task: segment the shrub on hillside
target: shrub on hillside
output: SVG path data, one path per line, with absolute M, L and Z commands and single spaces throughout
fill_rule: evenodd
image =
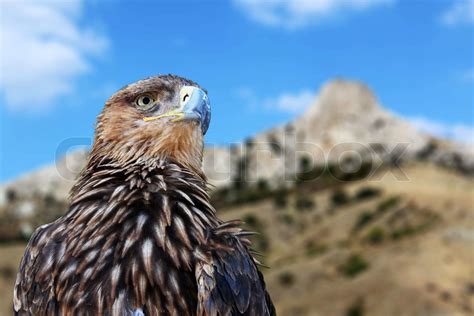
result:
M 315 204 L 313 200 L 305 196 L 301 195 L 300 195 L 296 197 L 295 202 L 295 206 L 296 210 L 300 211 L 304 211 L 311 210 L 314 208 Z
M 382 191 L 381 189 L 373 187 L 363 187 L 357 191 L 355 198 L 358 200 L 363 200 L 375 197 L 380 195 Z
M 266 179 L 259 179 L 257 182 L 257 190 L 261 192 L 261 193 L 265 193 L 269 191 L 270 190 L 268 182 Z
M 345 276 L 350 278 L 354 277 L 369 268 L 369 264 L 362 256 L 357 254 L 352 254 L 344 264 L 340 266 L 340 270 Z
M 351 304 L 348 308 L 346 312 L 346 316 L 363 316 L 364 314 L 364 302 L 362 298 L 359 298 Z
M 221 201 L 227 201 L 229 197 L 230 189 L 229 187 L 221 187 L 223 188 L 218 188 L 211 193 L 211 199 L 212 199 L 214 203 Z
M 329 166 L 331 174 L 337 179 L 341 181 L 356 181 L 364 179 L 370 175 L 373 169 L 371 161 L 363 161 L 357 169 L 354 169 L 354 166 L 358 164 L 352 157 L 347 157 L 342 163 L 342 165 L 337 165 Z
M 243 220 L 245 223 L 247 225 L 253 229 L 257 228 L 261 226 L 261 224 L 258 218 L 253 214 L 247 213 L 249 214 L 244 215 Z
M 275 194 L 274 197 L 274 204 L 276 208 L 281 209 L 286 207 L 288 203 L 288 199 L 286 194 Z
M 293 215 L 289 213 L 285 213 L 280 216 L 281 221 L 286 224 L 290 225 L 294 223 L 295 220 L 294 219 Z
M 237 191 L 242 190 L 248 187 L 248 168 L 250 164 L 250 157 L 246 155 L 242 157 L 236 162 L 235 167 L 236 172 L 235 173 L 232 183 L 232 188 Z
M 350 199 L 349 198 L 348 194 L 344 191 L 339 189 L 334 191 L 331 197 L 332 204 L 335 206 L 340 206 L 348 203 Z
M 392 196 L 380 202 L 377 207 L 377 211 L 378 213 L 382 213 L 391 208 L 392 208 L 399 204 L 400 198 L 399 196 Z
M 249 139 L 248 137 L 245 141 L 245 146 L 250 149 L 251 148 L 252 148 L 254 144 L 254 140 L 253 139 L 249 137 Z
M 279 209 L 286 208 L 286 207 L 288 204 L 288 190 L 285 188 L 281 187 L 277 189 L 276 189 L 273 191 L 272 192 L 273 200 L 275 207 Z
M 308 241 L 305 246 L 306 250 L 306 254 L 308 257 L 312 257 L 320 255 L 324 253 L 328 250 L 328 247 L 326 245 L 317 243 L 313 241 Z
M 259 233 L 251 238 L 253 241 L 253 246 L 257 250 L 261 252 L 266 252 L 269 248 L 270 242 L 267 236 L 264 231 L 264 226 L 257 216 L 250 213 L 246 213 L 242 219 L 249 230 Z
M 364 239 L 368 240 L 366 241 L 372 244 L 379 244 L 383 242 L 385 238 L 385 234 L 384 230 L 380 227 L 373 227 L 367 234 L 366 238 Z
M 270 241 L 267 236 L 266 234 L 261 231 L 260 230 L 259 234 L 255 235 L 253 244 L 256 250 L 261 252 L 263 253 L 267 252 L 270 246 Z
M 11 188 L 8 188 L 6 191 L 6 199 L 7 203 L 14 203 L 17 198 L 17 194 L 15 190 Z
M 268 143 L 273 153 L 274 153 L 277 155 L 281 155 L 283 151 L 283 149 L 280 143 L 275 136 L 271 135 L 268 138 Z
M 409 225 L 407 225 L 404 227 L 398 228 L 392 231 L 391 236 L 392 239 L 397 240 L 398 240 L 404 237 L 412 235 L 415 233 L 416 233 L 416 229 Z
M 281 285 L 289 287 L 290 286 L 294 284 L 295 280 L 295 276 L 292 272 L 288 271 L 285 271 L 279 274 L 278 279 Z
M 331 182 L 334 178 L 329 172 L 329 169 L 325 166 L 321 166 L 319 165 L 311 167 L 309 170 L 304 171 L 302 166 L 307 163 L 303 161 L 304 162 L 300 162 L 300 171 L 295 175 L 297 185 L 300 185 L 305 182 L 316 181 L 314 182 L 326 185 Z
M 359 216 L 354 226 L 354 230 L 359 230 L 361 229 L 372 221 L 374 217 L 373 213 L 369 211 L 363 211 Z
M 264 199 L 273 196 L 276 192 L 271 190 L 267 180 L 263 179 L 258 180 L 256 184 L 249 185 L 249 183 L 245 181 L 238 180 L 237 176 L 231 186 L 220 188 L 216 190 L 212 193 L 212 197 L 213 204 L 219 207 L 233 206 L 248 203 L 253 203 Z
M 305 173 L 309 172 L 312 168 L 312 164 L 310 158 L 306 156 L 302 156 L 299 160 L 299 167 L 298 169 L 299 173 Z

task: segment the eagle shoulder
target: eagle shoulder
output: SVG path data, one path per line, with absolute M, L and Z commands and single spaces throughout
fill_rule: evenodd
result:
M 257 268 L 257 262 L 251 255 L 248 248 L 249 244 L 247 239 L 240 237 L 246 233 L 237 228 L 236 222 L 226 222 L 208 233 L 207 244 L 200 247 L 195 251 L 196 261 L 195 271 L 198 289 L 198 307 L 197 316 L 238 315 L 253 315 L 270 316 L 275 315 L 275 310 L 272 302 L 266 290 L 262 275 Z

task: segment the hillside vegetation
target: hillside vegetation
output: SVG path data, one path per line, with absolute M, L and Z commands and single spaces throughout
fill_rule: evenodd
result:
M 382 175 L 350 182 L 343 182 L 323 188 L 306 181 L 292 189 L 274 192 L 261 183 L 250 200 L 231 203 L 220 202 L 219 213 L 225 219 L 243 218 L 248 229 L 260 232 L 253 239 L 255 249 L 262 253 L 261 261 L 271 268 L 263 268 L 267 283 L 280 315 L 472 315 L 474 299 L 474 247 L 473 180 L 452 171 L 428 164 L 407 164 L 402 167 L 410 180 L 401 182 L 395 179 L 389 169 Z M 25 244 L 19 242 L 3 244 L 0 248 L 0 315 L 7 315 L 10 307 L 14 275 Z

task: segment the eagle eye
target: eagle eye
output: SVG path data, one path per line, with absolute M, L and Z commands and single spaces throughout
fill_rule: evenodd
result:
M 156 99 L 152 96 L 148 94 L 145 94 L 138 96 L 135 101 L 135 104 L 138 109 L 143 110 L 148 110 L 155 105 L 156 101 Z

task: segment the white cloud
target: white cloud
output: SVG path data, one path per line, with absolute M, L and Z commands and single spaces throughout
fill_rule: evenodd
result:
M 92 67 L 90 58 L 104 53 L 107 47 L 108 42 L 106 38 L 95 31 L 81 26 L 82 14 L 82 0 L 70 0 L 66 1 L 56 0 L 49 1 L 41 0 L 37 1 L 29 0 L 14 1 L 0 0 L 1 8 L 3 12 L 0 24 L 1 47 L 0 76 L 0 90 L 9 109 L 19 111 L 40 111 L 50 106 L 57 98 L 73 91 L 75 82 L 78 77 L 90 71 Z
M 474 23 L 474 0 L 457 0 L 442 14 L 441 18 L 441 22 L 446 25 L 451 26 L 461 24 L 470 24 Z
M 254 111 L 268 110 L 291 114 L 300 114 L 310 107 L 316 97 L 312 91 L 308 89 L 304 89 L 297 92 L 287 92 L 271 97 L 262 98 L 257 95 L 254 90 L 248 87 L 241 87 L 235 90 L 234 94 L 244 102 L 248 107 Z
M 268 98 L 262 101 L 264 107 L 268 109 L 276 110 L 282 112 L 293 114 L 300 114 L 310 106 L 315 99 L 315 95 L 312 91 L 308 90 L 303 90 L 296 93 L 284 93 L 274 98 Z
M 245 87 L 243 87 L 238 88 L 235 92 L 236 96 L 247 101 L 251 100 L 255 98 L 255 94 L 253 90 L 251 88 L 243 86 Z
M 332 17 L 336 15 L 345 14 L 353 12 L 361 12 L 377 6 L 391 4 L 396 0 L 234 0 L 234 3 L 239 7 L 253 19 L 263 24 L 271 26 L 283 26 L 289 28 L 295 28 L 300 27 Z
M 424 118 L 420 117 L 410 118 L 409 120 L 417 129 L 421 131 L 429 134 L 435 136 L 456 141 L 462 143 L 474 143 L 474 125 L 458 124 L 448 124 L 434 121 Z

